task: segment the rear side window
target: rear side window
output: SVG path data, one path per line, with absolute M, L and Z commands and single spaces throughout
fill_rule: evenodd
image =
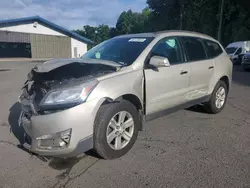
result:
M 205 47 L 206 47 L 206 51 L 207 51 L 208 58 L 213 58 L 218 56 L 223 53 L 223 51 L 218 43 L 208 40 L 203 39 Z
M 200 39 L 192 37 L 181 37 L 182 43 L 184 48 L 186 52 L 186 54 L 188 61 L 196 61 L 203 60 L 207 58 L 206 55 L 203 45 Z

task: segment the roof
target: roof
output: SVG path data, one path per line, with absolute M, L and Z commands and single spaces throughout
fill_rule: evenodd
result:
M 93 41 L 82 36 L 74 32 L 64 28 L 49 21 L 45 19 L 40 17 L 41 16 L 32 16 L 34 17 L 29 17 L 13 19 L 5 20 L 0 20 L 0 28 L 3 27 L 13 26 L 18 25 L 30 23 L 37 22 L 40 24 L 41 24 L 54 30 L 64 34 L 68 36 L 78 40 L 85 43 L 89 44 L 93 44 Z
M 200 33 L 190 31 L 178 30 L 168 30 L 164 31 L 161 31 L 149 33 L 144 33 L 132 34 L 122 35 L 118 36 L 118 38 L 129 37 L 155 37 L 160 36 L 166 34 L 172 34 L 170 35 L 174 34 L 190 36 L 197 36 L 209 39 L 215 40 L 215 39 L 207 35 Z
M 214 38 L 208 35 L 192 31 L 180 30 L 165 30 L 167 31 L 163 31 L 155 32 L 156 35 L 159 35 L 167 33 L 175 33 L 191 35 L 199 35 L 200 37 L 204 37 L 209 38 L 215 40 Z
M 139 37 L 155 37 L 157 36 L 153 33 L 139 33 L 137 34 L 128 34 L 116 36 L 116 38 L 124 38 Z

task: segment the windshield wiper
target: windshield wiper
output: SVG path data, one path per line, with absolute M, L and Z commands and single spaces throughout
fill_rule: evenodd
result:
M 127 66 L 128 64 L 123 62 L 117 61 L 112 61 L 122 66 L 123 67 Z
M 114 61 L 105 60 L 99 59 L 82 58 L 82 61 L 88 63 L 93 63 L 93 64 L 97 63 L 107 65 L 114 67 L 123 67 L 125 64 Z

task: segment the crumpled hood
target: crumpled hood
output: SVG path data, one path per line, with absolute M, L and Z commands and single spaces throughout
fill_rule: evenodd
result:
M 110 66 L 115 67 L 120 67 L 122 66 L 116 63 L 111 61 L 107 61 L 95 59 L 91 59 L 73 58 L 69 58 L 67 59 L 55 59 L 47 61 L 42 64 L 39 64 L 37 65 L 32 69 L 36 72 L 42 73 L 49 72 L 54 69 L 73 63 L 78 63 L 95 64 L 101 64 Z

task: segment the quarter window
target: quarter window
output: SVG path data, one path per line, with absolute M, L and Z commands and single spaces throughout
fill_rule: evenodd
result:
M 186 52 L 186 54 L 188 61 L 196 61 L 203 60 L 207 58 L 206 55 L 203 45 L 200 39 L 192 37 L 182 37 L 182 43 L 184 48 Z
M 182 60 L 180 51 L 180 47 L 177 40 L 174 38 L 166 38 L 161 40 L 154 46 L 153 50 L 152 48 L 151 56 L 159 56 L 168 58 L 170 64 L 176 64 L 181 62 Z
M 219 56 L 222 52 L 223 54 L 223 51 L 218 43 L 208 40 L 203 40 L 205 45 L 208 57 L 209 58 L 213 58 Z

